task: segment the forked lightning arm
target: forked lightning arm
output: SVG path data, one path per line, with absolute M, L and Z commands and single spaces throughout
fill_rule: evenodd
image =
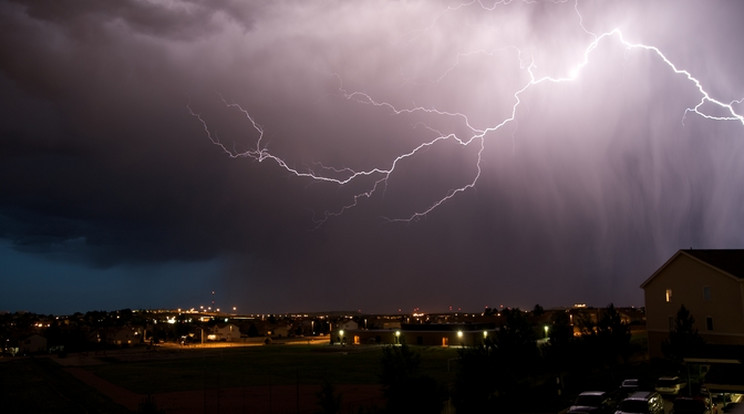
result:
M 615 41 L 630 50 L 639 50 L 651 53 L 666 65 L 673 74 L 682 76 L 693 85 L 699 94 L 700 100 L 693 106 L 687 108 L 682 116 L 682 122 L 689 113 L 714 121 L 734 121 L 744 125 L 744 116 L 736 111 L 734 104 L 741 104 L 743 100 L 737 100 L 727 103 L 711 96 L 698 79 L 686 70 L 680 68 L 667 58 L 661 50 L 652 45 L 628 42 L 620 30 L 616 29 L 598 35 L 585 29 L 577 0 L 574 5 L 580 27 L 593 40 L 584 48 L 583 57 L 565 77 L 546 76 L 536 77 L 534 73 L 534 61 L 522 69 L 528 74 L 528 81 L 512 93 L 513 101 L 510 114 L 484 129 L 474 127 L 466 114 L 442 111 L 432 107 L 399 108 L 389 102 L 379 101 L 363 91 L 348 91 L 340 86 L 339 91 L 346 99 L 383 108 L 396 115 L 403 114 L 422 113 L 459 120 L 470 133 L 464 138 L 453 134 L 443 134 L 431 128 L 435 137 L 420 144 L 411 150 L 395 157 L 386 166 L 363 170 L 355 170 L 349 167 L 337 168 L 322 166 L 320 174 L 310 169 L 301 170 L 291 167 L 285 160 L 269 151 L 263 144 L 264 129 L 256 121 L 247 110 L 238 104 L 222 100 L 226 107 L 240 111 L 258 135 L 255 148 L 245 151 L 239 151 L 229 148 L 212 133 L 203 117 L 189 108 L 190 113 L 201 123 L 208 138 L 231 158 L 249 158 L 259 162 L 270 161 L 295 176 L 342 186 L 363 177 L 375 177 L 368 189 L 354 195 L 351 202 L 334 211 L 327 211 L 315 223 L 320 225 L 332 216 L 337 216 L 359 204 L 360 200 L 372 197 L 388 180 L 402 161 L 415 156 L 424 149 L 444 141 L 454 142 L 463 147 L 476 146 L 477 154 L 475 164 L 476 172 L 470 181 L 448 191 L 424 209 L 400 218 L 388 218 L 388 220 L 409 222 L 425 216 L 452 198 L 476 185 L 481 175 L 481 162 L 487 134 L 497 131 L 515 120 L 521 103 L 523 93 L 544 83 L 558 83 L 575 81 L 589 62 L 592 54 L 603 42 Z M 496 5 L 511 3 L 507 1 L 497 2 L 490 8 L 475 0 L 448 10 L 476 5 L 490 11 L 495 9 Z M 703 110 L 705 104 L 717 108 L 723 115 L 714 115 Z M 454 68 L 449 68 L 440 78 L 444 77 Z M 470 53 L 486 53 L 484 50 Z

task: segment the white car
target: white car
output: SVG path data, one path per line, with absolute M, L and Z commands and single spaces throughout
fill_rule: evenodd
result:
M 671 377 L 660 377 L 657 381 L 655 386 L 655 390 L 659 393 L 663 395 L 675 396 L 678 395 L 680 391 L 686 384 L 680 380 L 680 378 L 676 376 Z
M 621 394 L 628 395 L 640 389 L 640 379 L 626 379 L 622 381 L 620 388 Z

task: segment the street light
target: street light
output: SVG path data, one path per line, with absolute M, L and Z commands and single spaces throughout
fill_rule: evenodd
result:
M 545 338 L 549 337 L 548 336 L 549 331 L 549 327 L 548 325 L 544 325 Z
M 462 340 L 463 336 L 463 332 L 462 330 L 458 330 L 457 332 L 457 336 L 460 341 L 461 348 L 463 347 L 463 343 Z

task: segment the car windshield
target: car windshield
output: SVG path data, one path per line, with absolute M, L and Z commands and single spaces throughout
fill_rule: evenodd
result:
M 645 400 L 625 400 L 621 402 L 619 407 L 621 412 L 630 413 L 634 413 L 645 414 L 649 413 L 648 404 Z
M 601 405 L 603 399 L 601 395 L 579 395 L 576 400 L 574 404 L 576 406 L 583 406 L 596 407 Z

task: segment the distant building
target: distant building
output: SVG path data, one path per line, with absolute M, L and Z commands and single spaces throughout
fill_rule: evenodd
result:
M 208 335 L 207 339 L 213 341 L 222 341 L 231 342 L 238 341 L 241 336 L 240 328 L 236 325 L 231 323 L 222 324 L 216 325 L 211 329 L 211 333 Z
M 720 345 L 744 345 L 744 250 L 695 250 L 691 249 L 678 251 L 640 286 L 644 289 L 650 357 L 662 357 L 661 343 L 667 338 L 674 325 L 677 312 L 683 304 L 695 319 L 695 327 L 707 344 Z
M 143 337 L 141 328 L 127 325 L 114 330 L 108 338 L 107 336 L 107 341 L 111 344 L 119 346 L 128 346 L 137 344 L 141 343 Z
M 435 346 L 477 346 L 483 344 L 487 337 L 495 335 L 498 329 L 492 324 L 403 324 L 401 328 L 393 330 L 387 329 L 357 330 L 343 331 L 343 337 L 339 331 L 335 332 L 337 342 L 349 343 L 357 345 L 362 344 L 401 344 Z
M 19 350 L 23 354 L 28 354 L 43 353 L 47 351 L 47 339 L 39 334 L 34 334 L 27 337 L 20 342 Z
M 575 306 L 564 311 L 568 314 L 570 323 L 573 328 L 574 336 L 582 335 L 587 326 L 592 327 L 596 327 L 606 309 L 607 308 L 597 308 L 584 306 L 580 307 Z M 620 307 L 615 309 L 622 323 L 627 325 L 632 330 L 645 330 L 645 313 L 643 309 L 631 307 Z M 543 317 L 542 323 L 549 325 L 553 314 L 556 310 L 550 311 L 546 311 L 547 319 Z
M 340 322 L 337 327 L 338 329 L 343 330 L 350 331 L 359 329 L 359 324 L 356 322 L 352 320 L 347 320 Z
M 273 338 L 286 338 L 290 336 L 292 332 L 293 328 L 292 324 L 288 322 L 285 322 L 276 324 L 270 332 L 270 336 Z
M 400 329 L 401 327 L 401 322 L 398 320 L 393 320 L 391 321 L 384 321 L 382 324 L 382 328 L 385 329 Z

